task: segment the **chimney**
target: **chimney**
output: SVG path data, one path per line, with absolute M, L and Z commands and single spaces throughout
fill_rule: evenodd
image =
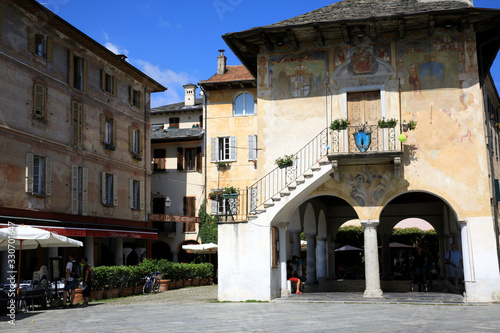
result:
M 195 84 L 188 84 L 183 86 L 185 90 L 185 106 L 194 106 L 195 104 L 195 102 L 196 94 L 195 94 L 197 87 Z
M 224 74 L 226 71 L 226 62 L 227 58 L 224 55 L 224 51 L 226 50 L 221 49 L 217 51 L 221 53 L 220 54 L 217 58 L 218 58 L 217 73 L 219 75 Z

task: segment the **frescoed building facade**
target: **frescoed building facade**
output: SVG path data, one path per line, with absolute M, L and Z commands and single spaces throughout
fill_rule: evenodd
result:
M 320 282 L 335 276 L 335 238 L 338 228 L 347 221 L 357 219 L 364 227 L 365 297 L 383 297 L 379 276 L 391 269 L 388 258 L 390 232 L 398 222 L 409 217 L 421 218 L 432 225 L 439 237 L 439 257 L 443 258 L 453 242 L 457 244 L 464 258 L 465 296 L 468 301 L 500 300 L 497 191 L 498 167 L 498 94 L 488 71 L 500 46 L 497 38 L 500 11 L 474 8 L 469 0 L 363 1 L 345 0 L 300 16 L 270 25 L 224 35 L 224 40 L 256 79 L 256 109 L 251 129 L 258 135 L 258 161 L 253 175 L 257 179 L 241 192 L 246 210 L 237 211 L 242 218 L 219 224 L 219 299 L 237 301 L 250 299 L 267 300 L 288 294 L 286 283 L 286 260 L 300 253 L 299 233 L 304 232 L 307 239 L 307 283 Z M 207 127 L 207 137 L 230 137 L 248 127 L 232 128 L 228 122 L 225 133 L 223 125 L 213 132 Z M 293 154 L 293 167 L 276 168 L 275 159 Z M 224 186 L 238 181 L 236 174 L 228 180 L 218 176 L 213 171 L 207 182 L 224 179 Z M 211 94 L 208 98 L 208 113 L 223 106 L 211 105 Z M 439 263 L 442 273 L 447 271 L 442 259 Z M 349 122 L 345 128 L 340 125 L 343 118 Z M 332 122 L 340 126 L 330 130 Z M 380 263 L 378 245 L 382 246 Z M 235 147 L 241 147 L 238 139 Z

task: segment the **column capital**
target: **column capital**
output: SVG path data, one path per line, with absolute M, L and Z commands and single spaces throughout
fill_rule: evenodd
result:
M 464 219 L 465 220 L 458 220 L 457 223 L 461 225 L 466 225 L 468 224 L 468 220 Z
M 288 232 L 293 233 L 299 233 L 300 235 L 301 230 L 299 229 L 288 229 Z
M 319 236 L 315 238 L 319 241 L 326 241 L 327 239 L 327 237 L 323 236 Z
M 286 228 L 289 224 L 289 222 L 280 222 L 279 221 L 278 226 L 281 230 L 281 228 Z
M 305 236 L 308 237 L 315 237 L 316 235 L 316 233 L 305 233 Z
M 372 219 L 368 220 L 360 220 L 360 224 L 361 223 L 363 227 L 368 228 L 376 228 L 380 223 L 380 221 L 375 219 Z

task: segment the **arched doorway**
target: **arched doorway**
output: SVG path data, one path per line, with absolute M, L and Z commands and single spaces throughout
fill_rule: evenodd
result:
M 172 261 L 173 257 L 170 247 L 168 244 L 162 241 L 155 241 L 152 245 L 152 258 L 155 259 L 168 259 L 166 260 Z
M 187 240 L 179 244 L 178 249 L 178 262 L 181 263 L 190 263 L 196 260 L 196 254 L 188 253 L 187 254 L 186 250 L 182 249 L 182 245 L 193 244 L 200 244 L 196 241 L 192 240 Z

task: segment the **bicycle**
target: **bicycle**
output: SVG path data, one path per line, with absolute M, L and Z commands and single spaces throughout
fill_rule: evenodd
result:
M 159 291 L 160 287 L 159 281 L 157 278 L 157 274 L 158 276 L 159 272 L 150 272 L 148 276 L 146 277 L 146 281 L 143 287 L 143 294 L 146 295 L 151 293 L 152 292 L 156 294 Z

